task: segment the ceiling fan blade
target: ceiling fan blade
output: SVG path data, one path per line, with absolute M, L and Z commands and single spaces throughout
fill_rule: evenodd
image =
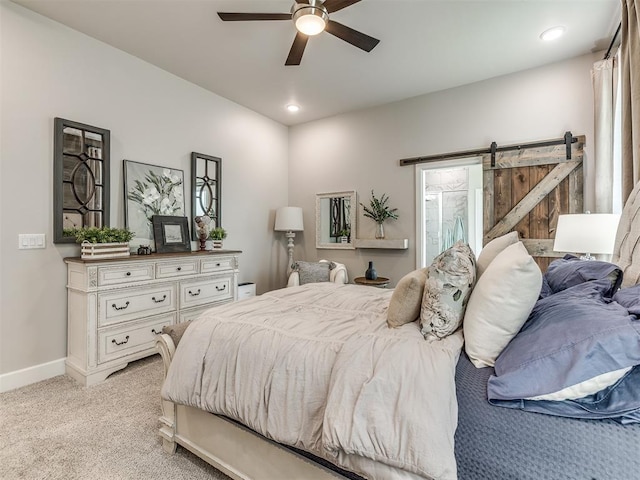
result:
M 224 21 L 252 21 L 275 20 L 291 20 L 291 13 L 240 13 L 218 12 L 218 16 Z
M 332 13 L 338 11 L 342 9 L 350 6 L 361 1 L 362 0 L 326 0 L 323 4 L 324 8 L 326 9 L 328 13 Z
M 293 66 L 300 65 L 301 59 L 309 37 L 301 33 L 297 33 L 288 56 L 285 65 L 288 66 Z
M 379 42 L 379 40 L 337 22 L 329 20 L 326 29 L 327 32 L 361 49 L 369 53 Z

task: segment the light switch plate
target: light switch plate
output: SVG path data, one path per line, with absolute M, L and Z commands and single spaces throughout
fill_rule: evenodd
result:
M 19 234 L 19 240 L 18 249 L 42 249 L 46 248 L 45 239 L 45 234 Z

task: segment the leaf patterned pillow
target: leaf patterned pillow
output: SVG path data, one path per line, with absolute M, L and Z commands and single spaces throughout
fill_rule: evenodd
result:
M 476 265 L 474 253 L 467 244 L 459 242 L 440 254 L 427 269 L 427 278 L 424 290 L 420 316 L 421 333 L 427 338 L 441 339 L 453 333 L 461 327 L 467 303 L 476 280 Z

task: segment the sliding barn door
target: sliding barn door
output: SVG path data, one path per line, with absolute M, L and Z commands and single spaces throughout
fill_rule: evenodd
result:
M 553 243 L 559 214 L 574 213 L 583 213 L 583 151 L 585 136 L 579 136 L 571 148 L 571 158 L 567 159 L 566 146 L 560 145 L 530 148 L 496 153 L 495 165 L 491 166 L 491 155 L 483 155 L 484 195 L 483 244 L 511 231 L 518 231 L 520 237 L 530 253 L 544 272 L 554 257 L 559 257 L 565 254 L 553 252 Z

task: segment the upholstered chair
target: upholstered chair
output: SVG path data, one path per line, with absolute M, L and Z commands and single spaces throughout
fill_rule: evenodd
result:
M 329 277 L 330 282 L 346 284 L 348 281 L 348 276 L 346 267 L 344 264 L 333 262 L 335 266 L 334 268 L 330 270 Z M 300 285 L 300 278 L 298 272 L 294 270 L 291 273 L 289 277 L 287 287 L 291 287 Z M 332 263 L 327 260 L 319 260 L 318 264 L 319 263 Z

